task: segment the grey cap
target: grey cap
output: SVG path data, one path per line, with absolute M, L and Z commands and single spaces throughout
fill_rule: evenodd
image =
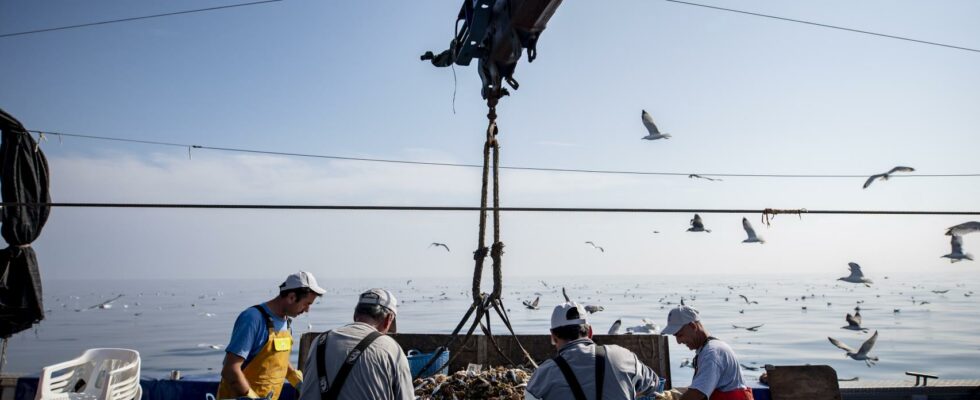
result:
M 392 313 L 397 315 L 397 300 L 391 292 L 387 290 L 379 288 L 373 288 L 361 294 L 359 298 L 358 305 L 362 304 L 379 305 L 391 311 Z
M 323 295 L 325 293 L 325 289 L 321 288 L 317 283 L 316 279 L 311 273 L 304 271 L 299 271 L 299 272 L 289 275 L 286 279 L 284 283 L 280 285 L 280 291 L 284 291 L 292 289 L 303 288 L 308 288 L 319 295 Z
M 673 309 L 669 312 L 667 325 L 661 332 L 661 334 L 668 335 L 673 335 L 686 325 L 692 322 L 700 321 L 699 312 L 693 308 L 685 305 L 681 305 Z
M 582 305 L 575 302 L 566 302 L 555 307 L 551 319 L 551 330 L 562 326 L 588 324 L 587 316 L 588 314 Z

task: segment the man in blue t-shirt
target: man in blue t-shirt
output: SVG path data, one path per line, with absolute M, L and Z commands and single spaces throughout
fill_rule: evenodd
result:
M 326 291 L 317 284 L 313 275 L 308 272 L 301 271 L 287 277 L 286 281 L 279 286 L 280 291 L 278 296 L 264 303 L 250 307 L 241 313 L 236 320 L 230 341 L 227 347 L 217 397 L 221 399 L 243 397 L 264 397 L 271 393 L 271 400 L 278 399 L 284 380 L 288 380 L 297 390 L 302 380 L 302 374 L 289 363 L 289 357 L 292 347 L 292 337 L 290 327 L 291 319 L 309 310 L 310 305 Z

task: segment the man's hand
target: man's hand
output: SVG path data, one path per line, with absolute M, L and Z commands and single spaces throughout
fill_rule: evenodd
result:
M 672 389 L 655 395 L 655 399 L 660 400 L 678 400 L 682 397 L 682 393 L 676 389 Z
M 303 380 L 303 375 L 301 371 L 294 369 L 291 367 L 287 370 L 286 378 L 291 385 L 298 390 L 299 390 L 302 384 Z

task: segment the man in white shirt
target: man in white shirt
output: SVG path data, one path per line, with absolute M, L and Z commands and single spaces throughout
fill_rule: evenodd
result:
M 711 336 L 700 321 L 698 311 L 692 307 L 681 305 L 669 312 L 667 326 L 663 329 L 662 334 L 675 336 L 676 342 L 696 351 L 693 363 L 695 373 L 691 384 L 680 400 L 753 400 L 752 390 L 744 383 L 737 358 L 729 345 Z

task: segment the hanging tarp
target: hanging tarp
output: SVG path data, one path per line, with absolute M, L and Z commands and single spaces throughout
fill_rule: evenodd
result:
M 43 319 L 42 288 L 36 255 L 30 245 L 39 235 L 49 215 L 50 207 L 46 204 L 50 202 L 47 162 L 41 150 L 22 124 L 0 108 L 0 130 L 2 134 L 0 145 L 0 190 L 4 206 L 0 211 L 0 231 L 8 246 L 0 252 L 0 338 L 6 338 L 29 327 Z M 28 204 L 18 206 L 9 203 Z

